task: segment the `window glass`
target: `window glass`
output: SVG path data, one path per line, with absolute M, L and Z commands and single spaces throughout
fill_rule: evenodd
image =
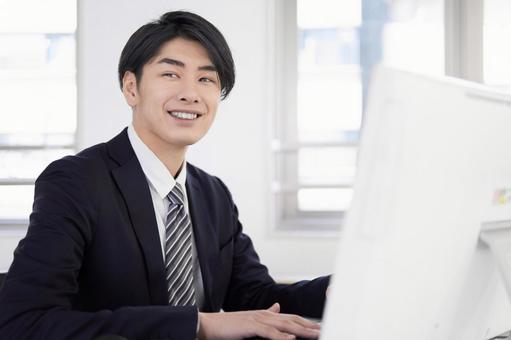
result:
M 33 199 L 33 181 L 42 170 L 53 160 L 73 152 L 77 117 L 76 62 L 76 0 L 2 0 L 0 4 L 0 80 L 0 93 L 2 93 L 2 110 L 0 110 L 0 220 L 27 220 Z
M 332 147 L 312 148 L 304 147 L 299 150 L 298 155 L 298 161 L 300 165 L 299 172 L 299 180 L 301 184 L 309 185 L 316 184 L 337 184 L 352 183 L 354 179 L 356 168 L 355 166 L 357 153 L 357 148 L 353 147 Z
M 34 179 L 42 172 L 51 161 L 72 153 L 72 149 L 30 150 L 0 150 L 0 179 L 8 180 L 23 179 Z
M 511 46 L 508 42 L 511 36 L 511 1 L 507 0 L 485 0 L 484 4 L 483 35 L 483 70 L 484 82 L 489 85 L 497 86 L 506 89 L 511 89 Z
M 330 188 L 320 189 L 311 188 L 309 189 L 300 189 L 298 192 L 298 203 L 300 210 L 305 212 L 309 211 L 310 212 L 344 211 L 348 209 L 352 200 L 353 192 L 353 188 Z
M 75 40 L 73 34 L 28 34 L 2 33 L 0 37 L 0 44 L 4 47 L 0 51 L 0 90 L 3 95 L 3 108 L 0 112 L 0 134 L 29 133 L 64 133 L 73 134 L 76 127 L 76 94 L 75 65 Z
M 297 10 L 298 31 L 299 37 L 297 105 L 298 137 L 299 141 L 307 141 L 338 140 L 344 131 L 358 131 L 361 122 L 362 102 L 362 96 L 359 61 L 359 30 L 361 19 L 361 0 L 331 1 L 323 1 L 299 0 Z
M 349 186 L 353 183 L 356 171 L 356 149 L 363 120 L 364 103 L 372 69 L 379 61 L 399 68 L 440 75 L 444 74 L 444 0 L 345 0 L 341 1 L 321 0 L 297 0 L 298 52 L 298 79 L 296 95 L 297 111 L 289 114 L 296 114 L 296 126 L 288 125 L 284 129 L 296 129 L 296 132 L 282 132 L 282 136 L 296 136 L 299 147 L 295 154 L 281 156 L 290 169 L 297 168 L 297 174 L 288 171 L 280 181 L 285 187 L 296 188 L 294 197 L 287 192 L 282 198 L 296 200 L 297 214 L 306 211 L 343 211 L 348 209 L 353 191 Z M 282 207 L 295 206 L 289 202 Z
M 31 209 L 34 196 L 34 185 L 0 185 L 0 212 L 1 220 L 8 221 L 13 220 L 28 219 Z
M 445 71 L 444 4 L 444 0 L 416 0 L 412 1 L 402 0 L 391 0 L 388 7 L 388 19 L 383 32 L 383 61 L 388 65 L 403 69 L 407 69 L 430 74 L 443 75 Z

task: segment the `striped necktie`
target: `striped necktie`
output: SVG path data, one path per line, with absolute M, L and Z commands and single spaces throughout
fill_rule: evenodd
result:
M 165 272 L 170 305 L 175 306 L 182 306 L 195 305 L 195 292 L 193 276 L 192 243 L 192 232 L 191 221 L 184 207 L 184 197 L 183 190 L 178 182 L 167 196 L 170 202 L 169 208 L 166 221 L 165 264 Z

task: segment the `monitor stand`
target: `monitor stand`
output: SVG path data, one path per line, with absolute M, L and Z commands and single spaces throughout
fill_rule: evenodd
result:
M 502 279 L 510 301 L 511 301 L 511 221 L 500 221 L 496 222 L 492 222 L 484 223 L 481 229 L 480 238 L 485 244 L 489 246 L 491 252 L 495 260 L 501 274 Z

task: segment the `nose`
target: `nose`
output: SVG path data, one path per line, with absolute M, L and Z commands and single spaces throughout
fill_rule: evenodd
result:
M 196 86 L 192 81 L 188 81 L 184 83 L 180 93 L 179 92 L 178 98 L 180 102 L 199 103 L 200 99 L 200 97 L 196 88 Z
M 199 103 L 199 97 L 195 95 L 183 95 L 179 96 L 179 101 L 184 102 L 188 102 Z

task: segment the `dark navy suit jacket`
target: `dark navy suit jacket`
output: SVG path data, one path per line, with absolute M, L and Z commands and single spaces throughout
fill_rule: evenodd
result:
M 49 165 L 36 181 L 33 209 L 27 234 L 15 251 L 14 259 L 0 294 L 0 339 L 90 339 L 102 334 L 117 334 L 132 339 L 196 339 L 197 315 L 196 307 L 168 307 L 164 274 L 164 266 L 156 220 L 148 183 L 128 139 L 126 129 L 110 141 L 87 149 L 74 156 L 66 157 Z M 226 186 L 218 179 L 189 164 L 186 184 L 197 249 L 203 278 L 205 301 L 204 311 L 230 311 L 268 308 L 273 302 L 279 302 L 283 312 L 315 317 L 321 317 L 329 278 L 325 277 L 290 285 L 276 284 L 260 262 L 250 239 L 242 231 L 236 207 Z

